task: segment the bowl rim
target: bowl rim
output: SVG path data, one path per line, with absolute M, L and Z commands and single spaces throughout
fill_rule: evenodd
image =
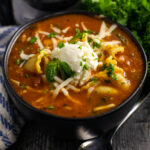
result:
M 23 105 L 32 111 L 39 113 L 48 117 L 51 117 L 63 120 L 72 121 L 82 121 L 100 118 L 104 117 L 113 113 L 114 112 L 118 111 L 120 109 L 130 101 L 137 93 L 142 87 L 146 78 L 147 74 L 147 57 L 143 47 L 127 27 L 123 26 L 120 24 L 114 21 L 113 21 L 109 18 L 102 15 L 97 15 L 97 14 L 81 10 L 76 10 L 70 11 L 63 11 L 50 14 L 46 15 L 40 17 L 30 21 L 20 26 L 19 28 L 12 37 L 8 44 L 3 57 L 2 72 L 3 70 L 4 80 L 7 87 L 8 85 L 8 89 L 17 100 L 18 101 Z M 68 14 L 72 14 L 85 15 L 89 16 L 94 17 L 105 20 L 106 22 L 116 24 L 118 27 L 120 29 L 127 34 L 130 38 L 135 44 L 140 52 L 142 57 L 144 66 L 143 70 L 144 70 L 142 79 L 141 80 L 136 88 L 133 93 L 126 98 L 123 102 L 116 107 L 104 113 L 93 116 L 83 117 L 79 118 L 75 118 L 59 116 L 45 112 L 34 107 L 27 103 L 24 99 L 20 97 L 14 89 L 12 85 L 9 80 L 7 73 L 8 63 L 8 59 L 11 52 L 13 46 L 16 41 L 21 34 L 31 25 L 38 22 L 51 18 L 59 16 L 68 15 Z

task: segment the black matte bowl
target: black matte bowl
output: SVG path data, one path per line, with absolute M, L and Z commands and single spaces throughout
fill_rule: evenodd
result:
M 7 90 L 12 100 L 16 106 L 19 111 L 29 120 L 31 120 L 42 129 L 53 136 L 65 138 L 71 138 L 80 139 L 84 140 L 93 138 L 108 131 L 118 125 L 120 121 L 124 118 L 138 99 L 142 90 L 146 75 L 147 71 L 147 59 L 144 50 L 137 40 L 127 28 L 119 24 L 118 25 L 119 28 L 129 35 L 138 48 L 142 56 L 144 64 L 144 73 L 142 78 L 138 86 L 134 92 L 122 103 L 118 106 L 112 110 L 103 114 L 91 117 L 72 119 L 74 118 L 66 118 L 53 115 L 39 110 L 33 107 L 27 103 L 20 97 L 18 95 L 15 91 L 10 83 L 10 82 L 7 75 L 7 67 L 9 55 L 13 46 L 15 42 L 22 32 L 32 24 L 34 23 L 48 18 L 66 14 L 83 14 L 91 16 L 95 17 L 94 16 L 96 15 L 89 13 L 85 12 L 81 12 L 77 11 L 79 12 L 65 12 L 57 13 L 42 17 L 29 22 L 21 27 L 20 27 L 11 40 L 8 46 L 4 56 L 3 67 L 3 72 L 5 80 Z M 105 21 L 114 23 L 116 22 L 113 22 L 109 19 L 108 18 L 104 18 Z
M 54 11 L 58 10 L 56 11 L 64 10 L 66 9 L 74 6 L 78 3 L 79 3 L 80 0 L 25 0 L 28 4 L 35 8 L 39 9 L 43 11 Z

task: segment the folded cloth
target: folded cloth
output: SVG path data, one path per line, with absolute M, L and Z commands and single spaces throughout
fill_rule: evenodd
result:
M 7 27 L 0 27 L 0 150 L 4 150 L 6 149 L 15 142 L 20 132 L 20 131 L 24 124 L 24 119 L 18 114 L 10 100 L 8 96 L 5 88 L 3 76 L 2 71 L 2 58 L 6 47 L 9 41 L 14 33 L 17 29 L 19 27 L 13 26 L 9 26 Z

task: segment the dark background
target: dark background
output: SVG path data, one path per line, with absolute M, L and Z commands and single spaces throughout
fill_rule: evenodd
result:
M 11 0 L 0 0 L 0 24 L 2 25 L 6 25 L 15 24 L 13 17 L 12 9 L 11 4 Z

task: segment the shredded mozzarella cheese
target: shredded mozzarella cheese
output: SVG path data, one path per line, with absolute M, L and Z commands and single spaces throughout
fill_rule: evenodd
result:
M 43 31 L 41 31 L 37 32 L 45 35 L 49 35 L 50 33 Z
M 51 38 L 52 40 L 53 45 L 53 49 L 55 49 L 57 46 L 57 42 L 55 38 Z
M 36 54 L 30 54 L 28 55 L 23 52 L 25 51 L 21 51 L 20 58 L 24 60 L 27 60 L 35 55 Z
M 20 68 L 23 67 L 26 61 L 25 59 L 19 66 Z
M 10 79 L 12 82 L 19 86 L 20 84 L 20 82 L 16 80 L 12 79 Z
M 81 22 L 81 27 L 82 25 L 83 30 L 87 31 L 88 30 L 84 23 L 85 22 Z
M 59 35 L 55 35 L 56 38 L 60 40 L 61 40 L 65 39 L 63 37 Z
M 94 90 L 95 88 L 94 87 L 90 87 L 88 90 L 88 94 L 91 94 Z
M 44 47 L 39 37 L 39 34 L 37 32 L 36 35 L 35 35 L 37 39 L 37 44 L 39 45 L 40 49 L 43 49 Z
M 67 41 L 71 40 L 72 36 L 68 37 L 64 37 L 64 40 Z
M 114 45 L 122 43 L 119 41 L 111 41 L 109 42 L 102 42 L 102 44 L 106 45 L 104 46 L 110 45 Z
M 54 91 L 54 95 L 57 96 L 60 90 L 69 84 L 73 79 L 74 78 L 68 78 L 68 79 L 61 83 Z
M 28 36 L 27 41 L 30 41 L 31 39 L 31 37 L 29 37 Z
M 61 90 L 66 97 L 71 101 L 77 104 L 80 104 L 81 106 L 81 103 L 75 99 L 70 96 L 68 92 L 65 88 L 62 88 Z M 58 84 L 58 83 L 55 82 L 54 85 L 57 89 L 59 85 Z
M 75 27 L 79 27 L 79 24 L 75 24 Z
M 61 30 L 59 28 L 55 27 L 51 24 L 50 27 L 53 31 L 59 34 L 61 33 Z
M 71 27 L 67 27 L 61 31 L 64 33 L 67 33 L 70 28 Z
M 106 30 L 108 30 L 105 22 L 103 21 L 100 29 L 99 36 L 100 39 L 105 38 L 105 37 L 110 35 L 110 32 Z
M 110 33 L 116 29 L 118 27 L 116 26 L 118 25 L 115 24 L 111 25 L 111 26 L 108 30 Z
M 92 110 L 97 111 L 98 111 L 106 109 L 108 109 L 112 108 L 116 106 L 115 104 L 111 104 L 104 106 L 100 106 L 96 107 Z
M 81 90 L 72 85 L 68 84 L 68 86 L 67 87 L 72 90 L 76 92 L 79 92 Z M 56 76 L 55 75 L 54 80 L 59 83 L 65 82 L 63 80 Z
M 61 90 L 65 96 L 68 96 L 69 95 L 67 90 L 64 88 L 61 89 Z M 55 82 L 54 85 L 56 89 L 59 85 L 59 84 Z

